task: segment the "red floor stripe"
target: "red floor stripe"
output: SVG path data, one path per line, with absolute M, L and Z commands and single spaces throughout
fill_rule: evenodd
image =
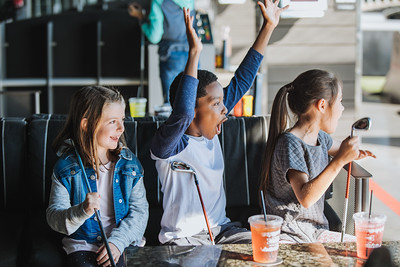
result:
M 371 179 L 370 178 L 369 185 L 369 190 L 373 190 L 373 197 L 377 197 L 379 199 L 392 210 L 398 215 L 400 216 L 400 202 L 388 193 L 381 187 Z

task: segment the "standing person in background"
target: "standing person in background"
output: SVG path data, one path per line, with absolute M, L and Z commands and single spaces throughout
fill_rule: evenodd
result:
M 184 70 L 188 56 L 189 47 L 187 42 L 185 25 L 182 13 L 183 7 L 187 7 L 192 11 L 190 16 L 194 16 L 194 0 L 153 0 L 151 6 L 148 16 L 143 8 L 136 2 L 129 5 L 128 10 L 130 15 L 139 19 L 141 23 L 142 30 L 150 42 L 154 44 L 158 44 L 159 64 L 160 77 L 162 85 L 164 104 L 169 106 L 169 88 L 172 82 L 177 75 Z

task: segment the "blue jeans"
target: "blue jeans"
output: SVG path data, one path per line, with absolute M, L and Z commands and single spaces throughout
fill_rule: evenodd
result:
M 184 70 L 188 57 L 188 51 L 171 51 L 170 56 L 165 60 L 160 60 L 159 65 L 160 75 L 162 86 L 163 93 L 164 103 L 169 103 L 169 90 L 170 86 L 177 75 Z

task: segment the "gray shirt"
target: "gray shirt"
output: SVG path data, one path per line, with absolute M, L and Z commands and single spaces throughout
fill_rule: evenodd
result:
M 329 162 L 328 151 L 332 145 L 332 139 L 327 133 L 320 131 L 318 135 L 318 144 L 315 146 L 308 145 L 299 138 L 290 133 L 284 133 L 278 138 L 272 159 L 268 190 L 266 197 L 267 213 L 282 216 L 283 220 L 281 239 L 298 242 L 315 242 L 320 233 L 324 230 L 329 228 L 327 220 L 323 213 L 324 205 L 324 196 L 321 197 L 315 204 L 308 208 L 304 208 L 297 199 L 287 177 L 288 170 L 293 169 L 307 174 L 309 181 L 315 178 L 325 169 Z

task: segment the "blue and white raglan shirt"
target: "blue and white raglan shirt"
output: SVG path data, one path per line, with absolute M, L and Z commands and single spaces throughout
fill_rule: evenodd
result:
M 172 170 L 170 166 L 171 162 L 176 161 L 187 163 L 196 171 L 200 189 L 211 228 L 231 222 L 225 213 L 226 199 L 223 184 L 224 161 L 220 143 L 217 135 L 211 140 L 201 137 L 196 137 L 185 134 L 194 117 L 198 80 L 191 76 L 183 75 L 174 101 L 172 114 L 157 131 L 151 145 L 151 156 L 154 160 L 162 187 L 164 212 L 161 221 L 161 230 L 159 234 L 159 242 L 165 243 L 173 239 L 191 236 L 207 229 L 201 205 L 193 177 L 190 173 L 177 172 Z M 262 54 L 251 48 L 237 70 L 229 85 L 224 90 L 224 103 L 229 113 L 253 83 L 257 72 L 263 58 Z

